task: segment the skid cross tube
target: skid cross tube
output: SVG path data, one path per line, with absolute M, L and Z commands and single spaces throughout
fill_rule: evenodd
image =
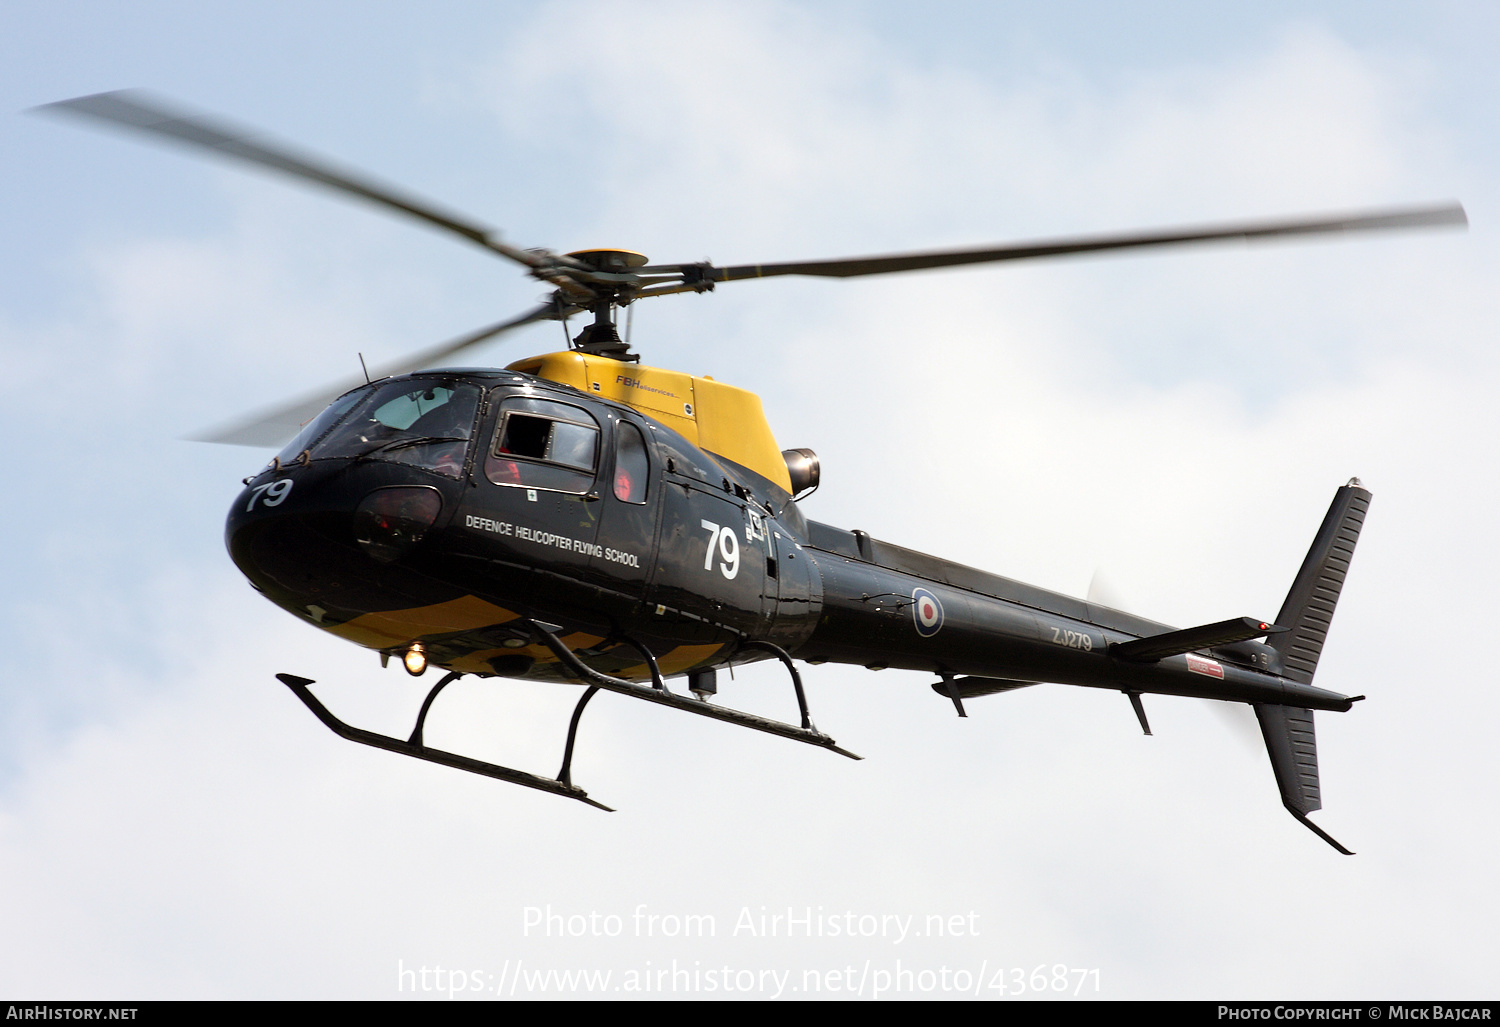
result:
M 554 632 L 561 631 L 561 626 L 531 621 L 530 625 L 540 639 L 576 677 L 599 688 L 775 735 L 821 747 L 855 760 L 863 758 L 839 747 L 833 738 L 812 727 L 801 692 L 800 681 L 793 669 L 805 726 L 801 727 L 739 711 L 715 706 L 701 700 L 691 699 L 657 688 L 606 675 L 587 666 Z M 783 658 L 790 664 L 790 657 L 783 654 Z
M 587 792 L 567 782 L 543 777 L 466 757 L 350 726 L 337 718 L 311 693 L 309 686 L 315 681 L 293 675 L 279 673 L 275 676 L 284 684 L 334 733 L 347 740 L 451 767 L 460 770 L 578 800 L 596 808 L 613 812 L 611 808 L 588 797 Z M 429 695 L 429 701 L 436 692 L 436 688 Z
M 576 705 L 571 718 L 565 744 L 565 750 L 562 765 L 556 779 L 571 786 L 571 762 L 573 757 L 577 732 L 583 711 L 590 700 L 601 688 L 597 685 L 590 685 Z M 642 656 L 652 676 L 653 688 L 662 693 L 670 694 L 653 653 L 643 643 L 628 635 L 618 636 L 622 643 L 632 648 Z
M 599 690 L 598 686 L 589 686 L 576 706 L 571 719 L 565 745 L 565 751 L 562 765 L 556 779 L 566 785 L 571 786 L 571 761 L 573 756 L 576 734 L 584 708 L 589 701 Z
M 462 676 L 461 672 L 453 671 L 447 674 L 432 688 L 422 704 L 413 732 L 409 739 L 409 744 L 419 747 L 423 747 L 423 734 L 425 722 L 431 706 L 436 697 L 448 684 Z
M 800 674 L 796 669 L 789 654 L 780 647 L 768 642 L 756 640 L 744 640 L 739 645 L 739 650 L 758 650 L 770 653 L 782 662 L 790 674 L 799 708 L 802 728 L 806 730 L 816 730 L 811 719 Z
M 622 634 L 617 636 L 623 644 L 630 646 L 642 656 L 652 676 L 653 688 L 664 693 L 670 694 L 660 670 L 656 658 L 646 646 L 631 636 Z

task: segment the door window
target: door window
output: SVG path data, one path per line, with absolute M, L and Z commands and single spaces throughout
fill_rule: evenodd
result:
M 616 435 L 616 452 L 613 490 L 616 498 L 627 503 L 642 504 L 646 502 L 649 465 L 645 443 L 640 431 L 634 424 L 623 420 L 618 423 Z
M 488 479 L 497 485 L 512 485 L 574 493 L 588 492 L 594 481 L 599 449 L 599 426 L 585 410 L 565 404 L 526 397 L 513 397 L 503 402 L 494 442 L 485 459 L 485 472 Z

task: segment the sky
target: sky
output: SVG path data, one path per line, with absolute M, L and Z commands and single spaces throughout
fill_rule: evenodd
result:
M 1500 15 L 1484 4 L 1147 4 L 437 3 L 404 10 L 348 4 L 11 3 L 0 9 L 0 345 L 4 354 L 3 615 L 12 663 L 0 696 L 0 994 L 38 999 L 670 997 L 683 998 L 1493 998 L 1498 692 L 1481 655 L 1496 644 L 1494 533 L 1500 183 Z M 1177 625 L 1276 613 L 1336 487 L 1357 475 L 1375 495 L 1316 683 L 1368 701 L 1317 719 L 1326 829 L 1359 855 L 1342 857 L 1282 811 L 1266 755 L 1243 708 L 1147 696 L 1154 737 L 1142 737 L 1125 696 L 1050 685 L 972 701 L 962 721 L 918 673 L 804 666 L 814 718 L 862 763 L 606 695 L 585 716 L 573 776 L 616 814 L 338 741 L 271 676 L 298 673 L 348 722 L 401 734 L 427 686 L 286 615 L 249 590 L 222 547 L 222 517 L 265 454 L 181 437 L 374 364 L 528 308 L 538 285 L 474 248 L 311 189 L 24 110 L 56 99 L 141 86 L 363 169 L 501 228 L 509 242 L 564 250 L 621 245 L 663 261 L 757 262 L 954 246 L 1088 232 L 1460 199 L 1471 230 L 1098 257 L 846 281 L 777 279 L 640 304 L 632 331 L 646 362 L 727 380 L 760 393 L 781 446 L 815 448 L 825 471 L 808 516 L 1077 596 L 1098 579 L 1127 610 Z M 446 691 L 427 726 L 430 744 L 548 774 L 558 760 L 574 689 L 466 678 Z M 723 702 L 786 718 L 793 703 L 779 671 L 751 667 L 720 686 Z M 559 346 L 558 327 L 541 323 L 474 356 L 500 364 Z

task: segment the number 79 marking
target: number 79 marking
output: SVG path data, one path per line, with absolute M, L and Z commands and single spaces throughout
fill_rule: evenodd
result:
M 736 578 L 739 567 L 739 540 L 732 526 L 722 526 L 704 519 L 701 523 L 702 528 L 709 532 L 704 566 L 704 570 L 711 570 L 716 552 L 719 556 L 722 564 L 719 569 L 726 579 Z
M 289 478 L 284 478 L 255 487 L 246 506 L 246 512 L 250 512 L 258 501 L 264 497 L 263 505 L 268 507 L 278 505 L 286 498 L 293 486 L 293 481 Z

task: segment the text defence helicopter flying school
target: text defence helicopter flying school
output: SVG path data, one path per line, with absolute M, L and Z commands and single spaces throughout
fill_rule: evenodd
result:
M 277 675 L 320 719 L 343 738 L 601 806 L 570 780 L 574 744 L 583 707 L 602 689 L 815 745 L 858 759 L 814 726 L 794 659 L 924 671 L 941 678 L 932 687 L 966 717 L 964 700 L 1048 681 L 1124 691 L 1147 735 L 1146 692 L 1252 704 L 1286 809 L 1340 852 L 1349 852 L 1307 817 L 1321 806 L 1313 711 L 1348 711 L 1357 699 L 1313 686 L 1314 672 L 1371 496 L 1355 478 L 1339 489 L 1274 623 L 1245 617 L 1180 630 L 807 519 L 795 503 L 819 484 L 819 461 L 810 449 L 779 450 L 756 395 L 715 380 L 641 365 L 615 329 L 614 311 L 647 296 L 712 291 L 718 283 L 784 275 L 840 277 L 1193 242 L 1467 224 L 1458 204 L 1351 215 L 1036 242 L 978 249 L 760 265 L 652 264 L 633 251 L 593 250 L 562 255 L 505 244 L 495 233 L 392 189 L 135 92 L 114 92 L 50 104 L 38 110 L 87 116 L 313 181 L 447 230 L 519 264 L 556 290 L 538 308 L 408 358 L 348 391 L 333 388 L 204 438 L 209 441 L 284 448 L 236 497 L 225 528 L 229 553 L 255 589 L 305 622 L 403 663 L 416 676 L 432 665 L 448 671 L 427 695 L 406 740 L 347 726 L 312 694 L 308 678 Z M 555 779 L 427 747 L 422 728 L 437 693 L 463 674 L 583 683 Z M 718 667 L 778 659 L 790 672 L 801 723 L 778 722 L 711 703 Z M 504 369 L 428 368 L 521 325 L 588 313 L 593 319 L 564 351 L 517 361 Z M 687 677 L 688 695 L 667 686 L 679 674 Z

